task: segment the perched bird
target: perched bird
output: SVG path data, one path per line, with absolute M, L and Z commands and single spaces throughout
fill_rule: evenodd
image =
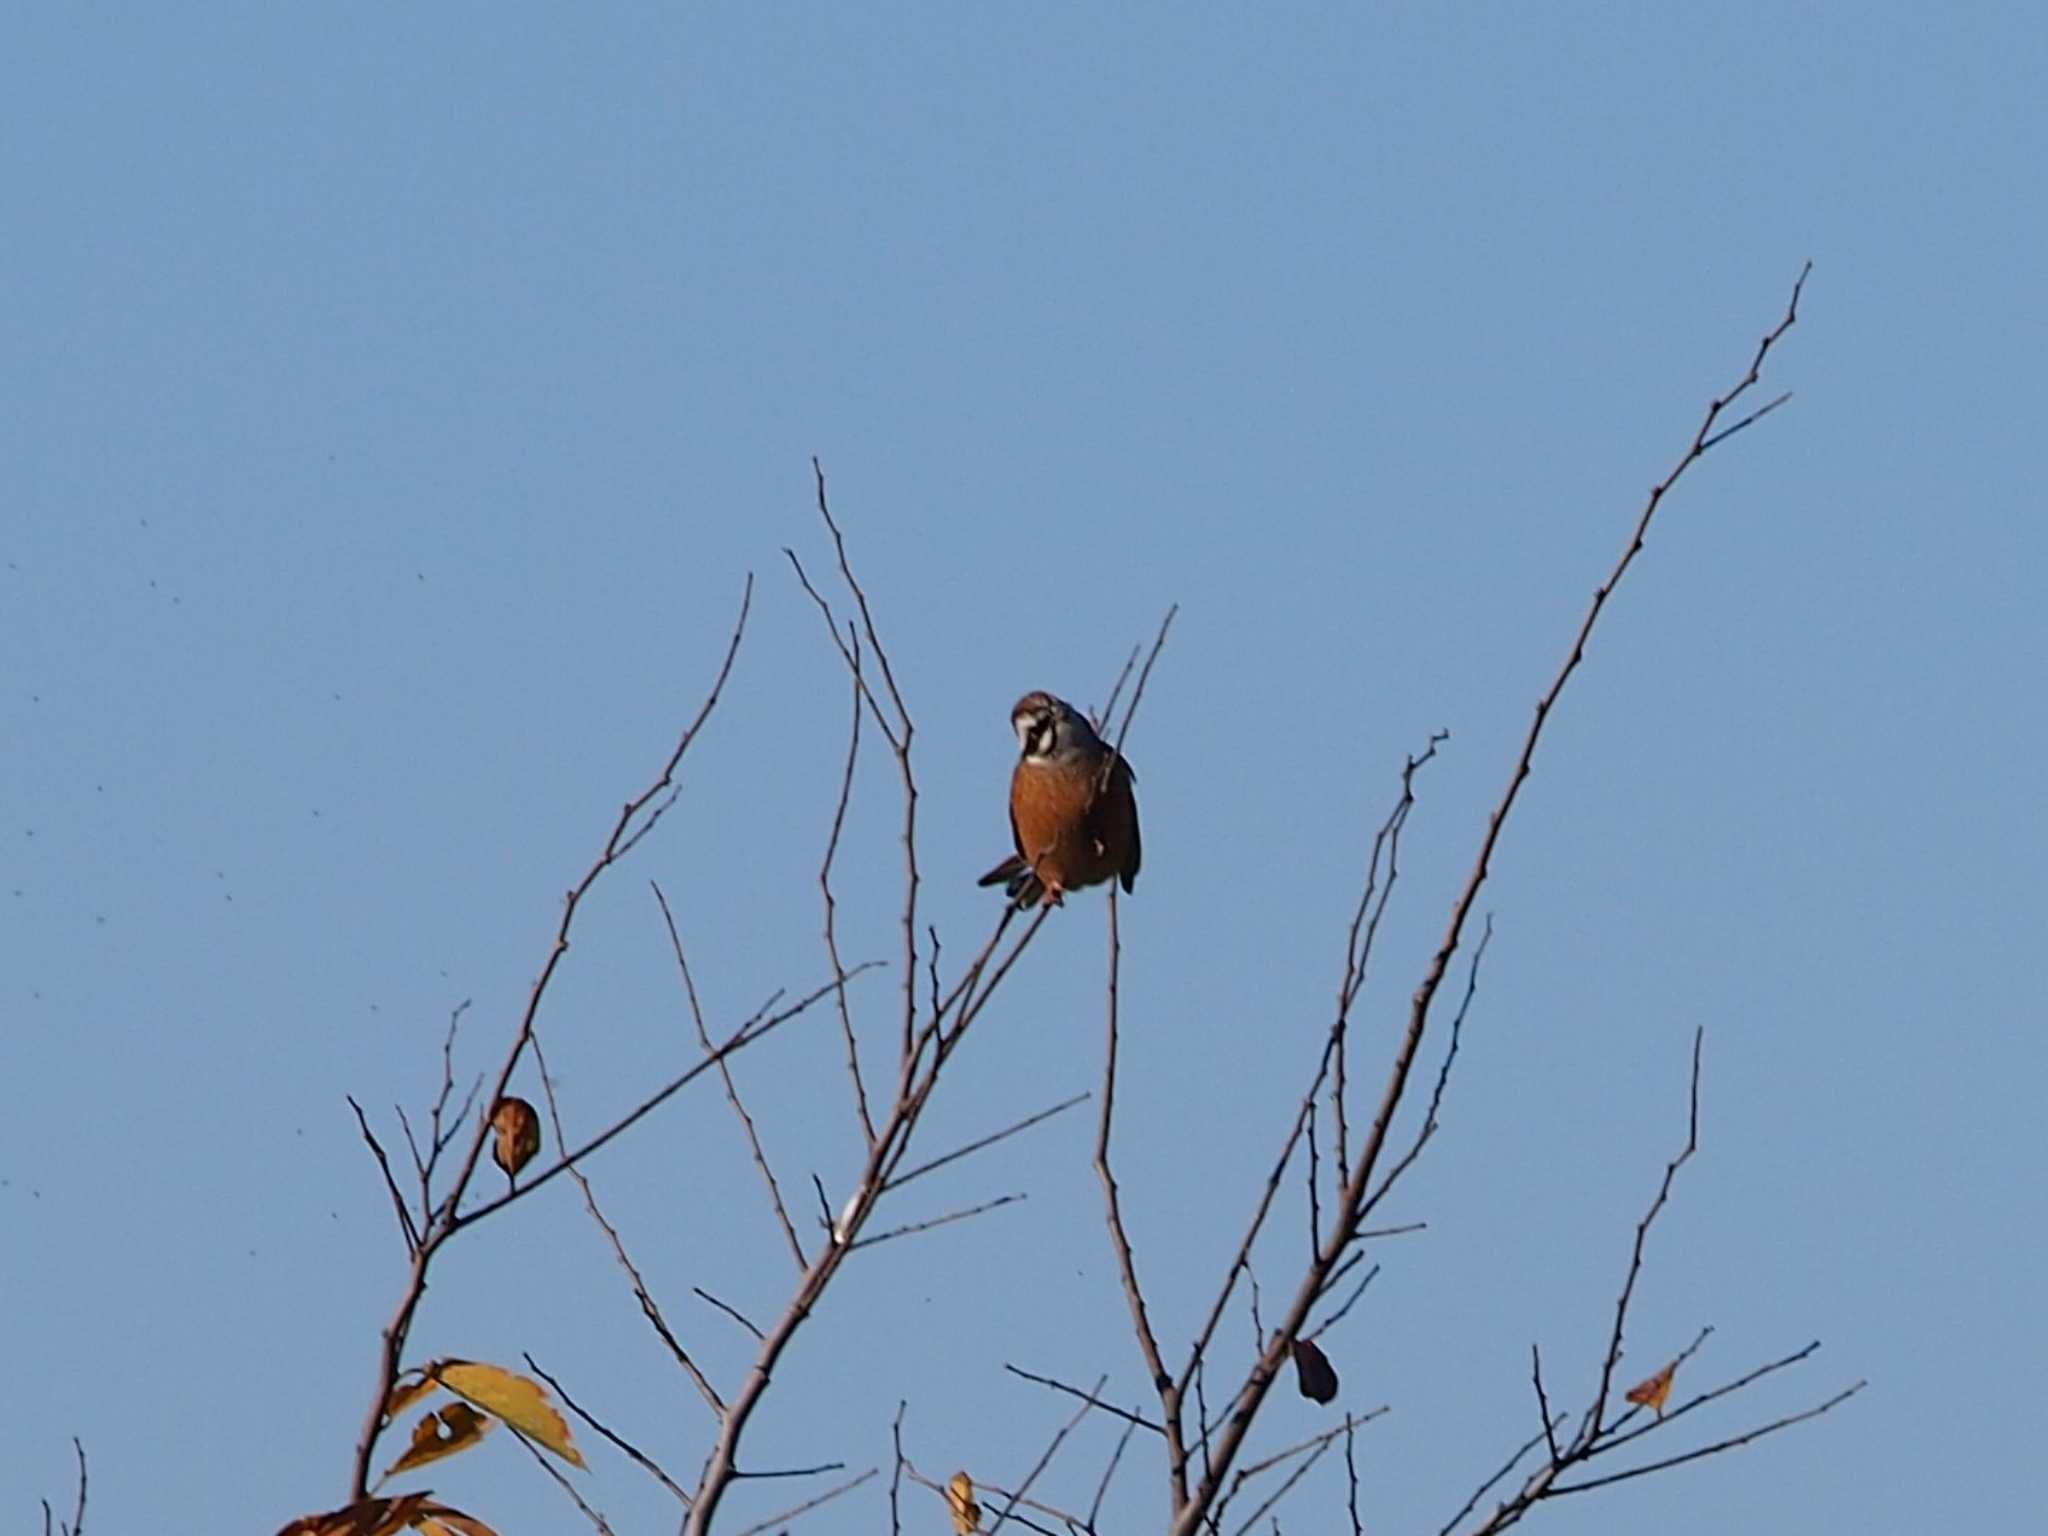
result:
M 493 1160 L 505 1173 L 512 1188 L 516 1189 L 516 1176 L 538 1151 L 540 1143 L 540 1124 L 538 1115 L 531 1104 L 519 1097 L 507 1096 L 498 1101 L 491 1118 L 494 1139 L 492 1147 Z
M 1060 906 L 1064 893 L 1118 878 L 1126 892 L 1131 891 L 1140 866 L 1141 846 L 1131 767 L 1071 705 L 1047 692 L 1027 693 L 1010 712 L 1021 750 L 1011 782 L 1010 816 L 1016 852 L 979 879 L 982 886 L 1002 884 L 1020 908 L 1032 908 L 1041 898 Z

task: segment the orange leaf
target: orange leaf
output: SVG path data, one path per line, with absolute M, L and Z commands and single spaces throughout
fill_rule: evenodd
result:
M 1678 1363 L 1675 1359 L 1654 1375 L 1631 1388 L 1626 1395 L 1628 1401 L 1651 1407 L 1660 1420 L 1671 1391 Z
M 480 1520 L 444 1505 L 429 1504 L 424 1506 L 415 1527 L 424 1536 L 498 1536 L 493 1529 Z
M 392 1498 L 367 1498 L 331 1512 L 304 1517 L 285 1526 L 277 1536 L 390 1536 L 411 1526 L 430 1502 L 424 1492 Z
M 1320 1404 L 1327 1404 L 1334 1400 L 1339 1388 L 1338 1376 L 1325 1354 L 1312 1341 L 1297 1338 L 1292 1345 L 1293 1360 L 1296 1366 L 1298 1388 L 1302 1395 Z
M 393 1536 L 410 1528 L 434 1536 L 498 1536 L 486 1523 L 432 1500 L 426 1492 L 417 1492 L 393 1498 L 368 1498 L 328 1513 L 304 1517 L 284 1527 L 277 1536 Z
M 495 1424 L 495 1420 L 465 1402 L 458 1401 L 437 1412 L 426 1413 L 414 1426 L 410 1448 L 383 1473 L 387 1478 L 398 1472 L 418 1467 L 463 1451 L 478 1443 Z
M 387 1423 L 393 1421 L 410 1405 L 439 1388 L 439 1384 L 429 1375 L 423 1375 L 419 1380 L 408 1382 L 402 1381 L 394 1383 L 385 1405 L 384 1416 Z
M 981 1511 L 974 1499 L 974 1485 L 968 1474 L 963 1470 L 956 1473 L 949 1483 L 946 1494 L 956 1536 L 970 1536 L 979 1529 Z
M 490 1118 L 495 1135 L 492 1154 L 497 1165 L 513 1180 L 539 1150 L 541 1134 L 539 1116 L 530 1103 L 518 1097 L 506 1096 L 498 1101 Z

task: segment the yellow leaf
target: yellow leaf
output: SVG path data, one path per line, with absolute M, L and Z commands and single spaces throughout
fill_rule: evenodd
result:
M 573 1444 L 566 1421 L 548 1399 L 545 1389 L 537 1382 L 493 1365 L 456 1360 L 438 1362 L 429 1370 L 450 1391 L 504 1420 L 516 1431 L 575 1466 L 585 1469 L 586 1463 Z
M 1662 1417 L 1673 1383 L 1678 1363 L 1675 1359 L 1654 1375 L 1628 1390 L 1627 1401 L 1651 1407 L 1658 1418 Z
M 437 1412 L 426 1413 L 414 1426 L 410 1448 L 383 1473 L 387 1478 L 398 1472 L 415 1468 L 458 1453 L 478 1443 L 495 1424 L 495 1420 L 465 1402 L 456 1402 Z
M 956 1536 L 968 1536 L 979 1529 L 981 1509 L 974 1499 L 974 1485 L 968 1474 L 963 1470 L 954 1475 L 947 1488 L 946 1495 Z

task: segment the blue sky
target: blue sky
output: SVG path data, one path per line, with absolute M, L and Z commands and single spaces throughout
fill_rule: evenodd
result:
M 844 748 L 846 687 L 780 549 L 823 566 L 808 460 L 820 457 L 918 723 L 927 914 L 959 957 L 994 915 L 972 878 L 1004 851 L 1010 701 L 1035 686 L 1090 704 L 1171 602 L 1182 610 L 1133 735 L 1147 863 L 1123 914 L 1125 1049 L 1118 1150 L 1134 1240 L 1170 1354 L 1197 1328 L 1326 1026 L 1364 856 L 1406 753 L 1451 730 L 1426 778 L 1360 1044 L 1383 1057 L 1540 691 L 1643 500 L 1814 260 L 1800 322 L 1770 366 L 1791 405 L 1707 458 L 1667 506 L 1539 754 L 1485 900 L 1497 926 L 1441 1135 L 1389 1215 L 1430 1226 L 1374 1250 L 1383 1275 L 1327 1343 L 1353 1409 L 1393 1406 L 1358 1442 L 1372 1528 L 1434 1530 L 1532 1426 L 1530 1340 L 1574 1404 L 1594 1373 L 1634 1224 L 1682 1134 L 1688 1043 L 1705 1026 L 1702 1146 L 1654 1236 L 1628 1357 L 1646 1371 L 1713 1323 L 1680 1394 L 1822 1337 L 1821 1355 L 1702 1426 L 1718 1436 L 1872 1381 L 1830 1417 L 1739 1453 L 1537 1512 L 1570 1530 L 2011 1527 L 2040 1425 L 2024 1386 L 2041 1365 L 2043 704 L 2040 479 L 2045 22 L 2034 7 L 1611 9 L 205 7 L 19 13 L 0 61 L 0 486 L 0 1360 L 0 1508 L 64 1493 L 74 1432 L 92 1455 L 92 1528 L 266 1529 L 339 1499 L 403 1254 L 344 1101 L 424 1103 L 449 1009 L 469 998 L 461 1065 L 496 1063 L 571 884 L 703 695 L 751 570 L 756 609 L 727 700 L 689 759 L 676 811 L 591 902 L 542 1024 L 572 1121 L 594 1129 L 695 1052 L 648 879 L 673 903 L 715 1025 L 825 974 L 815 876 Z M 1076 1114 L 904 1192 L 901 1220 L 1016 1191 L 1028 1201 L 862 1258 L 800 1340 L 748 1442 L 755 1462 L 887 1463 L 895 1402 L 922 1471 L 1016 1478 L 1068 1411 L 1004 1362 L 1146 1398 Z M 448 1250 L 413 1352 L 540 1361 L 684 1475 L 705 1453 L 708 1416 L 652 1339 L 573 1191 L 560 1184 Z M 697 1284 L 772 1317 L 791 1274 L 727 1106 L 696 1091 L 589 1169 L 660 1296 L 723 1381 L 744 1371 L 749 1340 L 689 1296 Z M 934 1151 L 1097 1083 L 1104 934 L 1094 896 L 1055 918 L 951 1075 L 918 1145 Z M 815 1015 L 741 1059 L 738 1076 L 786 1184 L 844 1191 L 858 1146 L 830 1018 Z M 841 863 L 847 952 L 891 956 L 899 862 L 887 760 L 868 757 Z M 574 1529 L 578 1518 L 506 1443 L 423 1480 L 507 1530 Z M 671 1528 L 668 1497 L 600 1446 L 586 1488 L 620 1531 Z M 1114 1433 L 1090 1423 L 1040 1487 L 1085 1505 Z M 1159 1460 L 1138 1441 L 1118 1483 L 1127 1529 L 1164 1509 Z M 1326 1463 L 1281 1511 L 1287 1529 L 1330 1529 L 1343 1478 Z M 1253 1444 L 1285 1445 L 1329 1421 L 1288 1392 Z M 809 1526 L 875 1530 L 886 1506 L 864 1489 Z M 763 1484 L 734 1496 L 732 1529 L 794 1499 Z M 1270 1291 L 1300 1262 L 1291 1234 L 1260 1255 Z M 856 993 L 871 1034 L 889 1017 L 886 980 Z

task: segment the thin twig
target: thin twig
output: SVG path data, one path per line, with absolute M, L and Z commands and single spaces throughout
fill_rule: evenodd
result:
M 1348 1414 L 1345 1426 L 1345 1455 L 1348 1484 L 1348 1510 L 1353 1536 L 1363 1536 L 1363 1529 L 1358 1509 L 1358 1499 L 1359 1485 L 1354 1452 L 1354 1426 Z
M 649 1325 L 695 1385 L 714 1415 L 723 1414 L 724 1404 L 712 1383 L 671 1329 L 636 1263 L 632 1260 L 615 1225 L 606 1216 L 597 1199 L 593 1185 L 580 1168 L 571 1167 L 568 1175 L 578 1185 L 590 1217 L 606 1238 Z M 558 1147 L 564 1141 L 563 1124 L 555 1082 L 549 1069 L 538 1030 L 531 1043 Z
M 772 1528 L 778 1530 L 794 1519 L 870 1480 L 877 1475 L 879 1468 L 871 1468 L 861 1474 L 825 1492 L 742 1530 L 735 1536 L 755 1536 Z
M 1464 1518 L 1474 1510 L 1490 1490 L 1511 1474 L 1532 1449 L 1554 1436 L 1555 1424 L 1546 1424 L 1544 1429 L 1523 1442 L 1501 1467 L 1477 1487 L 1462 1507 L 1440 1528 L 1438 1536 L 1449 1536 Z M 1561 1423 L 1565 1415 L 1560 1414 L 1556 1422 Z
M 854 1249 L 868 1248 L 884 1242 L 930 1230 L 1024 1200 L 1027 1195 L 1016 1193 L 1006 1195 L 934 1218 L 912 1223 L 852 1242 L 848 1246 Z
M 1588 1419 L 1596 1428 L 1602 1421 L 1616 1367 L 1620 1359 L 1627 1314 L 1641 1268 L 1647 1234 L 1667 1202 L 1676 1174 L 1696 1152 L 1698 1143 L 1700 1070 L 1704 1027 L 1696 1027 L 1691 1062 L 1688 1133 L 1684 1149 L 1668 1164 L 1656 1197 L 1637 1226 L 1628 1273 L 1617 1304 L 1615 1318 L 1597 1392 Z
M 758 1340 L 765 1338 L 761 1329 L 735 1308 L 700 1287 L 693 1285 L 691 1289 L 698 1297 L 735 1320 Z
M 908 1400 L 900 1399 L 892 1425 L 892 1440 L 894 1455 L 894 1465 L 889 1494 L 892 1536 L 901 1536 L 899 1496 L 902 1477 L 905 1465 L 902 1447 L 902 1424 Z
M 1586 1491 L 1657 1472 L 1745 1445 L 1779 1430 L 1820 1416 L 1864 1389 L 1868 1381 L 1859 1381 L 1814 1407 L 1782 1418 L 1735 1436 L 1665 1459 L 1578 1483 L 1552 1485 L 1549 1495 L 1556 1496 Z
M 1364 1275 L 1344 1302 L 1316 1328 L 1303 1334 L 1303 1338 L 1312 1342 L 1335 1326 L 1346 1315 L 1380 1272 L 1380 1266 L 1375 1264 Z
M 538 1365 L 530 1353 L 524 1353 L 524 1358 L 529 1367 L 579 1419 L 658 1481 L 687 1508 L 691 1502 L 688 1494 L 651 1458 L 596 1418 L 578 1403 L 554 1376 Z
M 1164 1431 L 1161 1425 L 1139 1413 L 1125 1410 L 1069 1384 L 1056 1379 L 1032 1373 L 1005 1362 L 1004 1370 L 1026 1380 L 1078 1398 L 1136 1427 L 1141 1427 L 1163 1435 Z
M 1095 1399 L 1109 1379 L 1104 1375 L 1098 1378 L 1089 1400 L 1056 1431 L 1047 1447 L 1017 1489 L 1008 1494 L 1006 1504 L 990 1525 L 988 1536 L 993 1536 L 1012 1516 L 1015 1510 L 1053 1458 L 1066 1437 L 1087 1415 L 1096 1404 Z
M 418 1230 L 399 1190 L 387 1156 L 383 1147 L 368 1125 L 364 1111 L 352 1095 L 345 1095 L 346 1101 L 355 1113 L 362 1136 L 372 1152 L 381 1171 L 399 1221 L 409 1254 L 418 1252 L 420 1244 Z
M 1493 934 L 1493 917 L 1489 912 L 1484 919 L 1481 934 L 1468 962 L 1466 986 L 1450 1022 L 1449 1040 L 1422 1123 L 1412 1144 L 1390 1167 L 1378 1187 L 1361 1207 L 1358 1218 L 1362 1221 L 1382 1202 L 1399 1178 L 1413 1166 L 1439 1127 L 1439 1118 L 1450 1075 L 1459 1051 L 1465 1021 L 1476 992 L 1477 977 Z
M 731 1069 L 722 1059 L 717 1067 L 730 1104 L 743 1127 L 755 1163 L 767 1187 L 774 1212 L 785 1235 L 797 1269 L 800 1273 L 808 1263 L 774 1174 L 762 1147 L 756 1125 L 740 1098 Z M 712 1050 L 712 1043 L 676 923 L 660 883 L 650 880 L 685 989 L 691 1016 L 700 1041 L 706 1051 Z M 834 992 L 844 1008 L 844 970 L 833 953 Z
M 1090 725 L 1100 737 L 1108 730 L 1108 722 L 1114 715 L 1118 699 L 1135 666 L 1142 649 L 1142 645 L 1133 645 L 1102 708 L 1091 717 Z
M 549 1455 L 514 1426 L 507 1424 L 507 1428 L 515 1439 L 567 1496 L 601 1536 L 616 1536 L 604 1515 L 585 1500 L 574 1484 L 560 1470 Z
M 756 1022 L 743 1025 L 706 1056 L 645 1100 L 625 1116 L 563 1156 L 529 1182 L 459 1214 L 445 1229 L 459 1232 L 518 1200 L 528 1197 L 550 1180 L 574 1167 L 619 1136 L 695 1080 L 738 1051 L 753 1044 L 784 1023 L 793 1020 L 835 989 L 830 982 L 813 989 L 793 1004 Z M 875 962 L 865 962 L 848 972 L 849 979 L 875 967 Z
M 1554 1433 L 1552 1413 L 1543 1383 L 1540 1360 L 1540 1348 L 1532 1341 L 1532 1379 L 1551 1460 L 1554 1465 L 1561 1459 L 1560 1449 Z
M 1108 895 L 1107 1041 L 1094 1164 L 1103 1189 L 1108 1227 L 1136 1339 L 1162 1406 L 1162 1433 L 1166 1441 L 1174 1509 L 1180 1508 L 1187 1500 L 1186 1447 L 1181 1419 L 1184 1388 L 1167 1372 L 1150 1320 L 1122 1215 L 1120 1194 L 1109 1156 L 1115 1104 L 1118 1051 L 1118 981 L 1120 962 L 1117 891 L 1112 883 Z M 1132 707 L 1144 686 L 1142 674 Z
M 843 976 L 836 932 L 836 900 L 832 889 L 831 874 L 851 797 L 858 754 L 863 708 L 860 645 L 858 631 L 849 622 L 846 655 L 852 675 L 852 710 L 847 754 L 819 877 L 825 911 L 824 942 L 836 976 Z M 856 1097 L 857 1112 L 866 1141 L 872 1145 L 875 1133 L 862 1074 L 856 1037 L 843 987 L 837 993 L 837 1010 L 847 1051 L 848 1066 Z
M 891 1176 L 887 1186 L 890 1193 L 898 1190 L 914 1179 L 1032 1127 L 1089 1099 L 1091 1094 L 1084 1092 L 1016 1122 L 994 1133 L 971 1142 L 903 1173 Z
M 1090 1531 L 1094 1530 L 1097 1518 L 1111 1481 L 1131 1437 L 1140 1424 L 1134 1419 L 1127 1419 L 1100 1480 L 1090 1506 L 1085 1526 Z

